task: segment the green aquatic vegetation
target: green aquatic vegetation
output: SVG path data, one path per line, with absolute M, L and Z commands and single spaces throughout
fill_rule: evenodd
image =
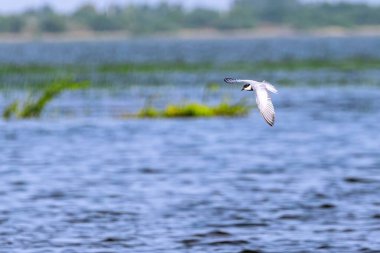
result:
M 168 105 L 165 110 L 164 110 L 162 115 L 167 118 L 188 117 L 209 117 L 216 116 L 213 111 L 213 108 L 209 106 L 203 104 L 193 103 L 189 103 L 191 104 L 181 105 Z
M 220 85 L 218 83 L 212 82 L 213 83 L 209 83 L 207 84 L 205 89 L 209 92 L 216 92 L 220 90 Z
M 146 74 L 163 72 L 164 73 L 178 72 L 189 73 L 205 73 L 213 71 L 220 72 L 234 72 L 253 73 L 265 71 L 274 71 L 278 70 L 289 71 L 305 70 L 326 69 L 330 69 L 340 71 L 350 71 L 380 68 L 380 59 L 376 59 L 368 57 L 357 57 L 352 58 L 332 60 L 320 59 L 285 59 L 273 61 L 243 62 L 214 63 L 210 62 L 200 62 L 192 63 L 180 61 L 164 62 L 132 63 L 130 62 L 99 65 L 100 66 L 74 64 L 68 65 L 45 65 L 27 64 L 23 65 L 11 64 L 0 64 L 0 75 L 4 76 L 10 74 L 24 75 L 35 74 L 43 74 L 56 76 L 58 74 L 63 78 L 75 76 L 81 76 L 85 75 L 90 76 L 97 73 L 115 73 L 119 74 L 140 73 Z M 210 84 L 211 90 L 218 87 Z
M 31 118 L 36 118 L 40 116 L 43 110 L 49 102 L 50 102 L 64 91 L 69 90 L 75 90 L 87 88 L 90 84 L 87 82 L 75 82 L 68 80 L 60 80 L 46 87 L 42 92 L 38 98 L 34 98 L 31 96 L 28 97 L 25 102 L 21 102 L 17 100 L 13 102 L 6 107 L 3 112 L 3 119 L 9 119 L 13 117 L 22 119 Z
M 148 73 L 155 72 L 170 72 L 174 71 L 179 72 L 204 72 L 215 69 L 214 68 L 213 64 L 205 62 L 199 63 L 172 62 L 154 62 L 152 63 L 131 63 L 111 64 L 103 65 L 98 68 L 99 73 L 100 72 L 125 73 L 136 72 Z
M 142 109 L 137 113 L 137 117 L 140 118 L 156 118 L 160 116 L 160 112 L 155 108 L 153 107 L 147 107 Z
M 0 75 L 15 74 L 21 75 L 24 74 L 53 74 L 60 73 L 69 75 L 75 73 L 89 72 L 92 71 L 92 67 L 87 65 L 67 64 L 52 65 L 36 64 L 0 64 Z
M 3 110 L 3 114 L 2 115 L 4 119 L 8 119 L 12 117 L 12 116 L 17 114 L 19 101 L 17 100 L 16 100 L 10 104 Z
M 14 90 L 25 89 L 32 90 L 37 92 L 49 85 L 57 80 L 68 80 L 74 77 L 77 79 L 89 79 L 88 75 L 89 76 L 93 73 L 90 66 L 80 65 L 51 65 L 29 64 L 0 64 L 0 90 Z
M 23 74 L 42 73 L 49 73 L 57 71 L 58 68 L 56 67 L 51 66 L 47 65 L 38 65 L 34 64 L 26 65 L 22 65 L 10 64 L 8 65 L 0 65 L 0 74 L 8 74 L 12 73 Z
M 230 104 L 226 102 L 222 102 L 219 104 L 214 106 L 210 106 L 205 104 L 196 103 L 192 103 L 181 105 L 169 105 L 163 110 L 159 110 L 153 107 L 149 107 L 141 109 L 136 115 L 137 118 L 176 118 L 199 117 L 238 117 L 247 115 L 252 108 L 244 103 Z
M 251 62 L 234 62 L 223 64 L 216 64 L 204 62 L 198 63 L 173 62 L 159 63 L 136 63 L 114 64 L 99 66 L 98 71 L 102 72 L 119 73 L 123 73 L 138 72 L 143 73 L 166 72 L 188 72 L 190 73 L 214 71 L 234 71 L 252 73 L 263 71 L 273 71 L 280 70 L 289 71 L 306 70 L 329 69 L 340 71 L 350 71 L 380 68 L 380 59 L 363 58 L 353 58 L 333 60 L 319 59 L 286 59 L 275 61 L 261 61 L 253 63 Z
M 247 105 L 244 103 L 242 103 L 231 105 L 230 104 L 226 102 L 223 102 L 217 105 L 218 106 L 213 107 L 214 114 L 220 116 L 230 117 L 239 116 L 243 116 L 248 114 L 251 108 L 251 107 Z
M 271 71 L 282 70 L 287 71 L 308 70 L 327 69 L 331 69 L 339 71 L 350 71 L 380 68 L 380 59 L 362 58 L 349 58 L 347 59 L 330 60 L 322 59 L 287 59 L 276 61 L 261 61 L 253 64 L 246 62 L 239 62 L 231 64 L 228 64 L 222 67 L 224 70 L 229 71 L 254 72 L 263 71 Z

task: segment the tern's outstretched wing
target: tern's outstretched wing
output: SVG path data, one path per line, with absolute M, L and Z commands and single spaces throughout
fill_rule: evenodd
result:
M 224 80 L 225 82 L 230 84 L 241 83 L 246 83 L 254 85 L 256 84 L 260 84 L 264 85 L 267 90 L 273 93 L 277 93 L 277 89 L 271 84 L 265 81 L 261 82 L 259 82 L 252 80 L 244 80 L 232 78 L 225 78 Z
M 256 88 L 256 93 L 257 97 L 256 100 L 258 107 L 259 110 L 266 122 L 271 126 L 273 126 L 275 121 L 275 113 L 272 101 L 268 94 L 268 92 L 265 87 L 266 86 L 260 86 Z
M 234 78 L 225 78 L 224 80 L 225 82 L 230 84 L 237 83 L 238 83 L 238 80 Z
M 250 83 L 254 80 L 243 80 L 232 78 L 225 78 L 224 80 L 225 82 L 230 84 L 239 83 Z

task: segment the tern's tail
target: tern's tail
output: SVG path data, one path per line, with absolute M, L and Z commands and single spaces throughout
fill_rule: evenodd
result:
M 238 81 L 234 78 L 226 78 L 223 80 L 227 83 L 231 83 L 229 84 L 235 83 Z

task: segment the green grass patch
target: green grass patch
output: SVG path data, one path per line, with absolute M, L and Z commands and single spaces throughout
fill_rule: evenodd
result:
M 192 103 L 181 105 L 169 105 L 163 110 L 159 110 L 153 107 L 149 107 L 141 109 L 134 117 L 141 118 L 189 118 L 198 117 L 202 118 L 215 117 L 239 117 L 247 115 L 250 111 L 251 107 L 243 103 L 234 104 L 230 104 L 226 102 L 219 103 L 221 104 L 213 106 L 197 103 Z
M 58 70 L 58 67 L 51 66 L 47 65 L 34 65 L 36 64 L 24 65 L 8 64 L 6 65 L 0 65 L 0 74 L 11 74 L 15 73 L 16 74 L 22 74 L 41 73 L 50 73 L 54 72 Z
M 46 87 L 36 99 L 30 96 L 24 101 L 22 102 L 18 100 L 12 102 L 4 109 L 3 114 L 3 119 L 17 118 L 22 119 L 31 118 L 35 118 L 40 117 L 41 114 L 46 105 L 59 95 L 64 91 L 69 90 L 75 90 L 87 88 L 90 84 L 87 82 L 75 82 L 68 80 L 60 80 Z
M 277 62 L 265 62 L 259 63 L 257 67 L 265 69 L 292 70 L 305 69 L 332 69 L 344 71 L 351 71 L 358 70 L 380 68 L 380 60 L 376 59 L 354 58 L 339 60 L 321 60 L 317 59 L 313 60 L 293 60 Z
M 369 69 L 375 69 L 380 68 L 380 59 L 375 59 L 362 57 L 335 60 L 315 59 L 285 59 L 277 61 L 241 62 L 232 62 L 223 64 L 207 62 L 192 63 L 188 63 L 180 61 L 166 62 L 134 63 L 124 63 L 106 64 L 95 67 L 88 65 L 38 65 L 34 64 L 24 65 L 0 65 L 0 75 L 15 74 L 23 75 L 32 74 L 54 74 L 59 73 L 73 76 L 78 75 L 98 73 L 147 73 L 168 72 L 203 73 L 211 71 L 225 71 L 248 72 L 246 73 L 265 71 L 283 70 L 288 71 L 304 70 L 323 69 L 331 69 L 341 71 L 351 71 Z
M 135 115 L 139 118 L 157 118 L 161 116 L 162 114 L 162 112 L 153 107 L 147 107 L 142 109 Z
M 111 64 L 103 65 L 98 68 L 99 73 L 100 72 L 126 73 L 135 72 L 145 73 L 160 72 L 205 72 L 211 70 L 215 68 L 212 63 L 195 63 L 173 62 L 162 62 L 160 63 L 133 63 Z
M 208 62 L 194 63 L 187 63 L 182 61 L 164 62 L 134 63 L 119 63 L 99 65 L 74 64 L 64 65 L 40 65 L 32 64 L 26 65 L 4 64 L 0 64 L 0 91 L 4 91 L 20 89 L 39 90 L 57 79 L 70 79 L 91 80 L 92 88 L 103 88 L 108 89 L 124 87 L 128 85 L 135 84 L 148 83 L 153 85 L 170 84 L 181 85 L 177 83 L 173 83 L 173 80 L 178 80 L 179 74 L 190 75 L 198 75 L 207 81 L 217 81 L 219 85 L 224 85 L 223 80 L 224 76 L 254 76 L 256 75 L 267 76 L 280 71 L 287 72 L 296 72 L 321 70 L 322 78 L 329 78 L 328 71 L 359 73 L 359 77 L 363 79 L 366 70 L 375 70 L 380 69 L 380 59 L 374 59 L 362 57 L 336 60 L 312 59 L 303 60 L 289 59 L 285 59 L 277 61 L 241 62 L 213 63 Z M 219 89 L 218 85 L 212 83 L 205 87 L 204 99 Z M 278 82 L 284 85 L 293 85 L 301 82 L 289 79 L 286 83 Z M 318 77 L 318 85 L 323 85 L 328 84 L 327 80 L 323 81 Z M 312 85 L 310 79 L 302 80 L 302 84 Z M 367 83 L 366 78 L 360 83 Z M 342 82 L 349 82 L 353 79 L 349 79 Z M 371 80 L 378 86 L 378 82 Z M 289 74 L 289 78 L 294 77 Z M 215 77 L 219 76 L 218 80 Z
M 316 59 L 307 59 L 303 60 L 293 59 L 287 59 L 276 61 L 245 62 L 235 62 L 223 64 L 201 63 L 188 63 L 180 62 L 137 64 L 130 63 L 122 64 L 113 64 L 100 66 L 97 71 L 104 72 L 123 73 L 138 72 L 143 73 L 166 72 L 196 72 L 219 71 L 257 72 L 264 71 L 271 71 L 280 70 L 289 71 L 306 70 L 329 69 L 340 71 L 353 71 L 380 68 L 380 59 L 363 58 L 354 58 L 334 60 Z
M 380 59 L 360 58 L 351 58 L 347 59 L 335 60 L 313 59 L 301 60 L 292 59 L 276 61 L 263 61 L 251 64 L 244 62 L 235 63 L 226 65 L 222 67 L 224 70 L 229 71 L 256 72 L 261 71 L 272 71 L 281 70 L 288 71 L 307 70 L 330 69 L 340 71 L 353 71 L 369 69 L 373 69 L 380 68 Z

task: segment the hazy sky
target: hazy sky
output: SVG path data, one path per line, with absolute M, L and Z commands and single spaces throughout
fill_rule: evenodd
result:
M 73 10 L 80 5 L 88 2 L 94 3 L 101 8 L 104 8 L 109 5 L 113 3 L 123 4 L 134 3 L 158 3 L 163 1 L 161 0 L 65 0 L 61 1 L 55 0 L 14 0 L 16 1 L 8 0 L 3 0 L 0 6 L 0 12 L 5 13 L 15 12 L 19 12 L 32 7 L 37 7 L 46 4 L 53 6 L 56 10 L 68 12 Z M 206 0 L 166 0 L 166 2 L 175 3 L 182 3 L 188 7 L 200 6 L 207 7 L 222 9 L 226 9 L 229 5 L 232 0 L 212 0 L 214 1 Z M 345 1 L 356 2 L 379 3 L 379 0 L 343 0 Z M 306 1 L 322 1 L 320 0 L 303 0 Z M 340 0 L 329 0 L 331 2 L 338 1 Z

